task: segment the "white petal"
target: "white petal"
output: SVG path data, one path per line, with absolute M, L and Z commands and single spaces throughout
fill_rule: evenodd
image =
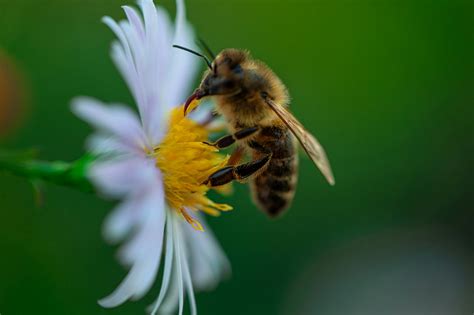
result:
M 167 222 L 167 247 L 171 238 L 173 242 L 174 256 L 173 260 L 171 260 L 171 255 L 167 250 L 166 257 L 167 261 L 173 262 L 171 269 L 166 268 L 167 263 L 165 261 L 165 267 L 162 287 L 158 298 L 156 303 L 148 308 L 152 315 L 157 314 L 167 315 L 176 313 L 176 308 L 180 314 L 179 306 L 184 304 L 184 294 L 183 290 L 185 289 L 189 299 L 192 315 L 197 312 L 193 289 L 205 288 L 209 288 L 210 285 L 215 286 L 218 281 L 229 272 L 230 268 L 228 261 L 210 232 L 202 217 L 198 215 L 198 218 L 205 227 L 205 233 L 195 231 L 192 227 L 172 212 L 170 212 Z M 193 271 L 198 273 L 198 282 L 192 273 Z M 205 274 L 204 278 L 200 279 L 201 273 Z
M 197 57 L 185 51 L 174 49 L 172 56 L 170 67 L 172 71 L 169 72 L 166 88 L 166 93 L 164 96 L 163 103 L 169 106 L 176 106 L 182 104 L 190 93 L 191 85 L 200 65 L 202 65 L 203 61 Z M 177 0 L 177 10 L 173 43 L 193 49 L 198 49 L 195 45 L 195 38 L 193 30 L 189 23 L 186 21 L 184 0 Z
M 144 44 L 144 60 L 145 67 L 139 71 L 139 75 L 143 78 L 144 86 L 143 86 L 146 96 L 146 103 L 142 105 L 145 109 L 143 110 L 146 120 L 146 126 L 149 135 L 154 142 L 159 142 L 163 136 L 164 130 L 167 129 L 166 121 L 169 110 L 161 103 L 160 94 L 168 91 L 162 91 L 160 87 L 169 79 L 163 73 L 168 62 L 162 52 L 172 48 L 168 38 L 170 37 L 169 33 L 168 20 L 163 11 L 156 8 L 152 1 L 145 0 L 139 2 L 143 12 L 146 38 Z
M 86 148 L 96 155 L 111 155 L 115 156 L 132 155 L 136 155 L 135 152 L 131 152 L 130 147 L 128 146 L 117 138 L 109 134 L 99 133 L 95 133 L 88 137 L 86 141 Z
M 193 283 L 196 290 L 208 290 L 212 289 L 224 278 L 228 277 L 231 272 L 230 264 L 226 256 L 214 236 L 212 232 L 205 222 L 203 216 L 198 216 L 199 220 L 205 229 L 205 233 L 198 233 L 190 227 L 186 226 L 184 229 L 188 245 L 191 262 L 190 269 Z
M 156 12 L 158 19 L 158 27 L 160 35 L 157 39 L 159 49 L 155 52 L 151 51 L 150 54 L 157 54 L 156 58 L 158 70 L 155 74 L 156 76 L 156 82 L 151 82 L 159 94 L 160 100 L 160 106 L 167 105 L 163 103 L 161 97 L 167 93 L 166 86 L 167 88 L 168 74 L 172 70 L 170 61 L 172 55 L 176 49 L 172 47 L 173 43 L 173 25 L 167 12 L 162 7 L 157 7 Z
M 164 68 L 169 66 L 168 56 L 162 52 L 171 49 L 169 21 L 162 10 L 157 10 L 153 2 L 149 0 L 138 1 L 143 15 L 143 20 L 135 10 L 129 7 L 124 7 L 128 20 L 117 23 L 106 16 L 103 20 L 109 26 L 119 39 L 119 45 L 115 44 L 112 49 L 112 57 L 129 87 L 137 103 L 146 134 L 152 144 L 157 144 L 162 138 L 167 127 L 166 122 L 168 109 L 160 103 L 160 93 L 166 92 L 161 87 L 167 79 Z
M 117 137 L 123 144 L 138 152 L 143 150 L 146 144 L 144 135 L 140 124 L 135 113 L 130 108 L 120 105 L 111 105 L 107 106 L 97 100 L 86 97 L 80 97 L 72 100 L 72 110 L 77 116 L 91 124 L 97 129 L 101 131 Z
M 109 214 L 105 221 L 104 228 L 104 236 L 106 240 L 112 243 L 117 243 L 130 233 L 137 224 L 142 224 L 148 218 L 147 207 L 147 187 L 135 190 Z M 134 259 L 131 259 L 127 261 L 126 265 L 133 263 Z M 145 185 L 152 184 L 150 183 Z
M 172 264 L 170 270 L 165 270 L 164 275 L 169 276 L 169 287 L 162 287 L 157 301 L 162 302 L 158 305 L 155 304 L 153 309 L 156 313 L 152 311 L 152 315 L 156 314 L 166 315 L 175 314 L 177 309 L 179 314 L 181 314 L 184 307 L 184 292 L 182 258 L 180 254 L 181 248 L 184 245 L 182 231 L 179 226 L 182 222 L 180 217 L 172 210 L 168 212 L 167 221 L 167 239 L 172 241 L 171 246 L 173 255 L 171 260 Z M 171 257 L 167 255 L 167 259 Z
M 124 201 L 109 214 L 105 221 L 104 227 L 103 229 L 104 237 L 108 242 L 112 243 L 116 243 L 122 240 L 132 229 L 135 224 L 135 220 L 134 219 L 137 214 L 133 212 L 137 207 L 138 201 L 134 198 L 129 198 Z
M 143 117 L 142 109 L 140 105 L 145 102 L 144 92 L 141 85 L 140 77 L 138 73 L 128 38 L 120 26 L 110 17 L 106 16 L 102 20 L 115 34 L 119 40 L 119 44 L 115 42 L 112 47 L 112 58 L 119 69 L 138 105 L 140 116 Z
M 149 187 L 149 191 L 145 199 L 147 201 L 142 205 L 145 209 L 141 210 L 148 214 L 133 240 L 134 244 L 139 249 L 134 249 L 138 254 L 135 258 L 134 265 L 126 277 L 113 293 L 99 301 L 99 304 L 104 307 L 115 307 L 123 303 L 129 299 L 135 300 L 141 298 L 151 287 L 156 277 L 159 266 L 162 253 L 163 238 L 165 219 L 165 210 L 163 186 L 160 181 L 157 181 L 155 186 Z M 134 242 L 135 238 L 140 241 Z
M 178 270 L 176 260 L 176 256 L 174 259 L 170 283 L 169 287 L 164 299 L 157 312 L 157 314 L 164 315 L 175 315 L 179 304 L 179 294 L 178 275 L 177 277 Z
M 183 258 L 181 255 L 181 247 L 183 246 L 181 238 L 181 228 L 179 224 L 178 220 L 173 220 L 174 224 L 174 229 L 175 234 L 173 238 L 175 242 L 175 251 L 177 274 L 177 279 L 179 299 L 179 303 L 178 314 L 182 315 L 184 306 L 184 298 L 183 275 Z
M 153 161 L 143 157 L 127 157 L 95 162 L 91 167 L 88 174 L 90 179 L 94 183 L 98 190 L 106 196 L 112 198 L 122 198 L 136 191 L 147 187 L 156 180 L 158 173 Z
M 117 41 L 113 41 L 111 48 L 111 57 L 113 61 L 118 69 L 124 80 L 127 84 L 137 104 L 142 103 L 144 98 L 143 93 L 141 89 L 137 71 L 134 64 L 130 59 L 130 54 L 125 53 L 125 48 Z M 143 115 L 140 110 L 140 106 L 138 106 L 140 117 Z
M 128 6 L 124 6 L 121 8 L 123 8 L 126 14 L 128 20 L 139 36 L 142 41 L 145 37 L 145 31 L 143 25 L 143 21 L 139 14 L 134 8 Z
M 116 65 L 130 89 L 137 103 L 146 135 L 152 145 L 158 144 L 164 135 L 167 128 L 166 122 L 167 116 L 171 108 L 182 103 L 186 98 L 201 60 L 188 53 L 171 47 L 174 42 L 194 49 L 194 36 L 192 28 L 186 21 L 184 4 L 182 0 L 177 0 L 177 12 L 174 36 L 171 23 L 165 11 L 161 7 L 156 8 L 152 0 L 141 0 L 139 5 L 143 15 L 143 20 L 135 10 L 129 7 L 124 7 L 128 20 L 117 23 L 107 16 L 103 20 L 116 35 L 119 42 L 112 45 L 112 57 Z
M 144 75 L 146 68 L 145 44 L 140 34 L 143 27 L 136 28 L 136 24 L 131 24 L 127 22 L 116 23 L 112 18 L 105 16 L 102 21 L 115 33 L 120 42 L 114 42 L 112 46 L 111 55 L 113 60 L 129 88 L 135 100 L 139 110 L 141 119 L 147 136 L 151 140 L 150 136 L 148 120 L 149 120 L 149 102 L 145 84 L 147 79 Z M 141 22 L 140 20 L 134 19 L 134 23 Z M 152 144 L 157 144 L 153 140 Z
M 188 259 L 189 261 L 188 256 L 186 252 L 187 250 L 185 245 L 186 245 L 184 242 L 182 247 L 181 245 L 181 253 L 180 253 L 182 261 L 183 273 L 183 280 L 186 287 L 187 294 L 189 299 L 191 311 L 191 315 L 197 315 L 197 311 L 196 304 L 193 287 L 192 281 L 190 273 Z
M 168 210 L 166 216 L 167 216 L 166 233 L 166 249 L 163 276 L 160 292 L 154 304 L 149 307 L 148 310 L 152 315 L 156 314 L 168 292 L 168 289 L 170 284 L 171 274 L 173 270 L 173 264 L 174 260 L 173 257 L 174 253 L 173 238 L 173 225 L 169 216 L 174 214 L 169 212 L 174 210 Z
M 168 75 L 168 80 L 166 86 L 166 94 L 163 95 L 164 99 L 162 104 L 167 104 L 168 106 L 175 107 L 183 104 L 186 99 L 190 94 L 193 87 L 195 77 L 203 61 L 199 58 L 191 54 L 181 50 L 175 49 L 176 50 L 173 54 L 171 68 L 173 69 Z M 182 36 L 174 42 L 177 44 L 193 49 L 196 49 L 193 43 L 194 41 L 194 33 L 190 27 L 186 27 Z

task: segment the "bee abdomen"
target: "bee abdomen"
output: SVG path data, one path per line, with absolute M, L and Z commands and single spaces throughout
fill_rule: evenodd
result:
M 252 188 L 254 200 L 259 207 L 260 208 L 271 217 L 275 217 L 283 213 L 290 206 L 294 196 L 297 182 L 297 166 L 298 162 L 296 153 L 290 156 L 282 158 L 272 158 L 266 170 L 257 176 L 252 180 L 253 190 Z

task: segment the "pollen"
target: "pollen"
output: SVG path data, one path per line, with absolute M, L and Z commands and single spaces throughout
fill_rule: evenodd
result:
M 166 199 L 170 207 L 179 213 L 196 230 L 203 230 L 201 223 L 188 212 L 201 211 L 210 215 L 217 216 L 223 211 L 233 210 L 231 206 L 214 202 L 206 196 L 210 188 L 203 184 L 210 175 L 219 169 L 227 165 L 229 157 L 220 154 L 216 148 L 204 143 L 209 137 L 208 131 L 203 127 L 190 119 L 183 116 L 183 106 L 173 110 L 170 114 L 169 127 L 168 132 L 159 146 L 154 148 L 154 154 L 156 161 L 156 165 L 162 172 L 164 176 L 164 184 Z

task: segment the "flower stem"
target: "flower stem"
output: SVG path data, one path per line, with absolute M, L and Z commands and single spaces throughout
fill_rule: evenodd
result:
M 75 161 L 71 162 L 55 161 L 51 162 L 32 159 L 30 154 L 10 154 L 0 153 L 0 170 L 8 172 L 14 175 L 26 178 L 34 182 L 41 181 L 52 183 L 73 188 L 87 192 L 92 192 L 93 188 L 86 175 L 89 166 L 94 160 L 94 156 L 86 155 Z

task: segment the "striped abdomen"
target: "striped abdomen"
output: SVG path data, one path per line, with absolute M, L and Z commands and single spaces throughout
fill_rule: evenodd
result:
M 271 217 L 278 216 L 290 206 L 294 196 L 297 182 L 297 176 L 298 158 L 296 148 L 296 143 L 294 137 L 288 129 L 284 126 L 273 126 L 271 127 L 264 127 L 256 137 L 248 144 L 252 149 L 254 160 L 263 157 L 267 152 L 271 152 L 272 156 L 267 167 L 263 171 L 252 178 L 251 183 L 251 188 L 254 200 L 259 207 Z

